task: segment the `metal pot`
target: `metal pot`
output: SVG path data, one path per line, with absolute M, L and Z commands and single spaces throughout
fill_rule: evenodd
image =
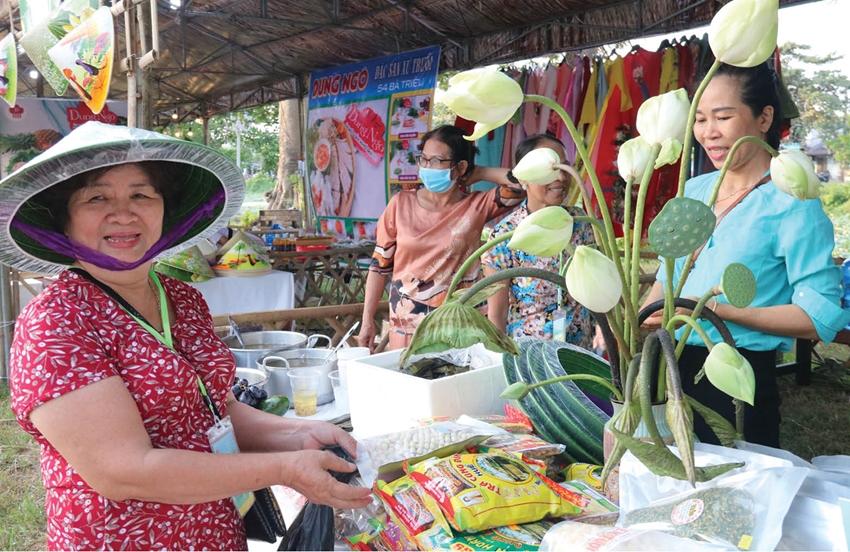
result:
M 223 338 L 223 342 L 229 347 L 236 361 L 236 366 L 253 368 L 261 357 L 275 351 L 280 351 L 314 347 L 318 338 L 330 339 L 322 335 L 314 335 L 309 338 L 303 333 L 288 331 L 258 331 L 241 333 L 246 348 L 242 348 L 234 334 Z
M 263 389 L 268 379 L 267 373 L 259 369 L 238 367 L 236 370 L 236 377 L 240 379 L 246 379 L 249 386 L 255 386 L 261 389 Z
M 295 407 L 288 372 L 290 368 L 308 367 L 319 371 L 322 376 L 319 384 L 317 405 L 323 405 L 334 400 L 332 385 L 328 376 L 332 371 L 337 370 L 337 360 L 335 354 L 331 354 L 330 358 L 326 361 L 331 351 L 327 349 L 306 348 L 284 351 L 275 351 L 263 357 L 257 361 L 258 367 L 269 375 L 265 388 L 269 395 L 286 395 L 290 400 L 290 406 Z

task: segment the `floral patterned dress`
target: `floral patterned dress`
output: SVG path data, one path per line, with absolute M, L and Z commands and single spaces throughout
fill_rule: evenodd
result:
M 200 293 L 188 285 L 160 275 L 163 286 L 178 315 L 171 328 L 176 352 L 163 346 L 98 287 L 72 271 L 64 271 L 58 280 L 25 307 L 18 320 L 10 360 L 12 407 L 21 426 L 34 437 L 41 447 L 41 468 L 46 495 L 48 548 L 57 550 L 98 549 L 247 549 L 244 525 L 230 499 L 198 504 L 167 504 L 134 500 L 112 501 L 95 492 L 31 423 L 30 411 L 49 400 L 111 376 L 120 377 L 135 400 L 153 447 L 211 452 L 204 432 L 214 423 L 210 412 L 203 404 L 195 374 L 200 375 L 216 407 L 226 416 L 226 395 L 234 378 L 235 364 L 229 349 L 215 335 L 208 309 Z
M 534 278 L 515 278 L 510 281 L 509 306 L 506 332 L 509 337 L 532 337 L 540 339 L 553 339 L 553 314 L 557 308 L 558 288 L 550 282 Z M 506 247 L 508 242 L 501 242 L 482 256 L 482 262 L 491 268 L 500 271 L 512 268 L 538 268 L 550 271 L 558 271 L 559 257 L 542 258 Z M 591 350 L 595 330 L 590 312 L 567 294 L 565 298 L 566 324 L 566 341 Z M 491 232 L 489 240 L 512 230 L 529 215 L 526 202 L 502 220 Z M 573 246 L 595 243 L 591 225 L 587 223 L 576 223 L 571 242 Z M 565 206 L 572 216 L 586 216 L 584 210 L 578 207 Z M 565 252 L 565 260 L 570 256 Z
M 481 232 L 488 221 L 503 216 L 522 201 L 524 194 L 522 190 L 499 186 L 486 192 L 472 192 L 443 212 L 428 211 L 419 205 L 416 190 L 400 192 L 392 198 L 377 224 L 377 242 L 370 270 L 383 274 L 392 274 L 390 297 L 390 349 L 404 348 L 408 345 L 417 326 L 428 313 L 441 305 L 453 277 L 463 263 L 481 244 Z M 479 279 L 480 264 L 475 261 L 464 275 L 458 288 L 468 287 Z

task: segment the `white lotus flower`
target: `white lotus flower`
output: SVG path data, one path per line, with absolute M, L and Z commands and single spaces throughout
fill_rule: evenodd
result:
M 618 152 L 617 165 L 620 176 L 627 181 L 632 182 L 640 181 L 643 176 L 650 157 L 651 150 L 651 146 L 642 135 L 624 142 L 620 147 Z
M 580 246 L 576 249 L 565 276 L 568 293 L 580 303 L 593 312 L 602 313 L 610 311 L 618 302 L 622 295 L 622 282 L 617 271 L 616 266 L 612 260 L 594 248 L 586 246 Z
M 442 96 L 442 102 L 459 116 L 477 123 L 472 136 L 465 138 L 469 140 L 476 140 L 496 128 L 504 124 L 511 118 L 522 103 L 524 95 L 518 83 L 507 75 L 493 68 L 474 69 L 457 74 L 449 80 L 449 88 Z
M 778 189 L 800 200 L 813 199 L 819 198 L 822 185 L 816 174 L 813 162 L 809 156 L 800 151 L 780 151 L 778 156 L 772 158 L 770 165 L 771 178 Z
M 559 206 L 551 206 L 536 211 L 525 218 L 518 224 L 513 236 L 508 243 L 509 248 L 521 250 L 529 254 L 541 257 L 552 257 L 560 253 L 569 245 L 573 232 L 573 218 L 567 210 Z
M 755 385 L 755 378 L 753 370 L 749 362 L 733 347 L 722 342 L 713 346 L 704 364 L 705 374 L 711 383 L 720 390 L 734 398 L 741 400 L 752 406 L 754 402 Z
M 558 179 L 560 170 L 554 166 L 561 163 L 561 159 L 559 154 L 553 150 L 548 148 L 539 148 L 533 150 L 528 153 L 520 160 L 512 171 L 513 176 L 519 180 L 526 183 L 536 185 L 547 185 Z
M 720 9 L 712 20 L 708 31 L 710 47 L 716 58 L 726 64 L 741 67 L 753 67 L 762 63 L 773 54 L 777 44 L 778 16 L 779 0 L 733 0 Z

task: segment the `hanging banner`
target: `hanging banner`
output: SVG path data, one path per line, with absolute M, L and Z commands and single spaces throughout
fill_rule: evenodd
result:
M 415 158 L 421 136 L 430 129 L 434 91 L 439 63 L 440 47 L 436 46 L 315 72 L 310 75 L 306 139 L 307 173 L 314 207 L 324 233 L 342 238 L 374 239 L 376 222 L 382 213 L 390 197 L 406 184 L 415 185 L 418 181 Z
M 127 107 L 126 101 L 107 101 L 98 115 L 94 114 L 82 100 L 27 98 L 18 97 L 16 103 L 13 107 L 2 106 L 0 110 L 0 177 L 4 177 L 18 166 L 46 150 L 75 128 L 91 120 L 111 124 L 126 125 Z

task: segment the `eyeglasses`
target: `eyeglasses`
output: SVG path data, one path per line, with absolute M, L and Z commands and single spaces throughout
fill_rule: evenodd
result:
M 427 158 L 421 155 L 417 155 L 415 159 L 417 163 L 420 167 L 427 168 L 440 168 L 444 163 L 448 163 L 452 161 L 451 159 L 445 159 L 437 157 Z

